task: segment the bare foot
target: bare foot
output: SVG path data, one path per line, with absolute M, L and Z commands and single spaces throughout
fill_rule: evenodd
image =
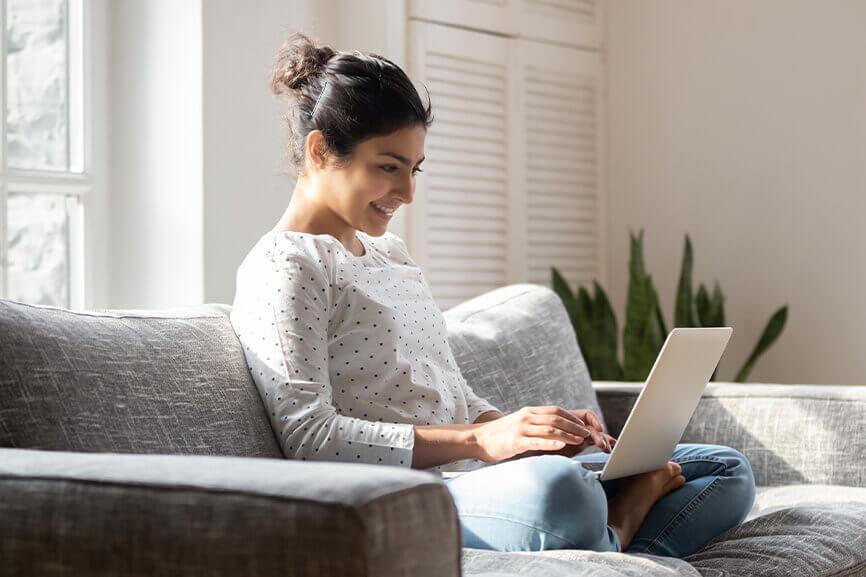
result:
M 626 549 L 652 506 L 660 499 L 668 493 L 682 486 L 685 482 L 685 477 L 681 474 L 681 467 L 673 461 L 669 461 L 664 468 L 632 476 L 622 490 L 614 498 L 609 501 L 608 509 L 609 513 L 608 524 L 615 530 L 619 537 L 622 551 Z

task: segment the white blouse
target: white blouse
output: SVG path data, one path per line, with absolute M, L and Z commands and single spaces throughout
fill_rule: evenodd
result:
M 472 423 L 482 413 L 498 409 L 472 391 L 459 370 L 448 343 L 446 322 L 418 266 L 411 260 L 404 241 L 389 231 L 379 238 L 356 231 L 366 253 L 359 257 L 350 252 L 330 234 L 312 234 L 289 231 L 270 231 L 261 237 L 238 268 L 231 323 L 242 344 L 248 367 L 266 406 L 274 430 L 286 458 L 357 462 L 411 467 L 415 425 L 459 423 Z M 465 471 L 485 466 L 483 460 L 467 459 L 425 469 L 432 472 Z

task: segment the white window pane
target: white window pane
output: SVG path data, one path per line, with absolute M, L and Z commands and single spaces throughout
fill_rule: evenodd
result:
M 14 168 L 48 170 L 65 170 L 69 168 L 68 123 L 67 4 L 66 0 L 7 0 L 7 129 L 8 165 Z
M 29 303 L 69 307 L 70 281 L 70 214 L 68 197 L 60 194 L 18 194 L 10 193 L 8 199 L 8 253 L 9 257 L 8 280 L 8 298 Z

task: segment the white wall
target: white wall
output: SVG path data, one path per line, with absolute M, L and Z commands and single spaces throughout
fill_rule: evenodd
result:
M 271 0 L 246 3 L 241 8 L 234 0 L 208 0 L 203 3 L 204 139 L 204 302 L 231 303 L 234 296 L 236 271 L 243 258 L 259 237 L 276 224 L 289 202 L 295 181 L 287 157 L 287 129 L 282 119 L 286 102 L 271 93 L 270 84 L 272 64 L 280 45 L 292 32 L 299 30 L 327 43 L 334 42 L 339 32 L 338 23 L 330 16 L 336 12 L 334 0 L 316 2 Z
M 263 1 L 245 4 L 241 10 L 233 0 L 209 0 L 203 3 L 204 137 L 204 298 L 206 302 L 233 302 L 237 266 L 257 239 L 276 224 L 289 202 L 295 181 L 287 156 L 287 129 L 281 117 L 285 112 L 286 100 L 270 93 L 271 66 L 280 45 L 293 31 L 300 31 L 337 49 L 372 51 L 402 59 L 402 34 L 394 27 L 404 21 L 402 3 L 389 0 Z M 404 224 L 396 218 L 390 229 L 401 235 Z
M 110 109 L 94 113 L 107 115 L 110 174 L 110 268 L 111 298 L 107 306 L 115 308 L 161 308 L 201 302 L 203 297 L 202 164 L 201 0 L 117 0 L 110 3 L 111 51 L 108 67 L 110 82 Z
M 734 334 L 720 366 L 720 379 L 731 379 L 752 348 L 772 311 L 788 302 L 790 319 L 782 336 L 751 374 L 750 381 L 866 384 L 866 228 L 866 24 L 866 3 L 859 0 L 728 0 L 721 2 L 685 0 L 616 0 L 609 3 L 609 190 L 610 294 L 622 323 L 627 283 L 628 231 L 645 227 L 645 258 L 661 297 L 666 320 L 670 326 L 684 233 L 690 233 L 695 251 L 695 281 L 711 282 L 718 278 L 727 297 L 726 308 Z

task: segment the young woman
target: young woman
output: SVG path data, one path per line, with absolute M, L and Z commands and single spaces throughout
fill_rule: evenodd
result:
M 754 500 L 754 481 L 748 459 L 735 449 L 713 445 L 680 444 L 664 469 L 609 482 L 595 480 L 578 461 L 607 459 L 612 438 L 602 431 L 598 418 L 588 409 L 529 405 L 506 415 L 473 391 L 462 376 L 449 347 L 445 320 L 403 240 L 386 229 L 395 211 L 412 202 L 432 116 L 403 70 L 379 55 L 335 51 L 295 33 L 280 50 L 271 85 L 276 94 L 289 93 L 290 156 L 298 175 L 290 203 L 276 225 L 259 239 L 239 267 L 231 321 L 240 339 L 250 369 L 286 458 L 379 464 L 429 470 L 463 472 L 444 480 L 459 510 L 464 546 L 501 550 L 533 550 L 571 548 L 686 556 L 745 518 Z M 604 451 L 579 455 L 593 445 Z

